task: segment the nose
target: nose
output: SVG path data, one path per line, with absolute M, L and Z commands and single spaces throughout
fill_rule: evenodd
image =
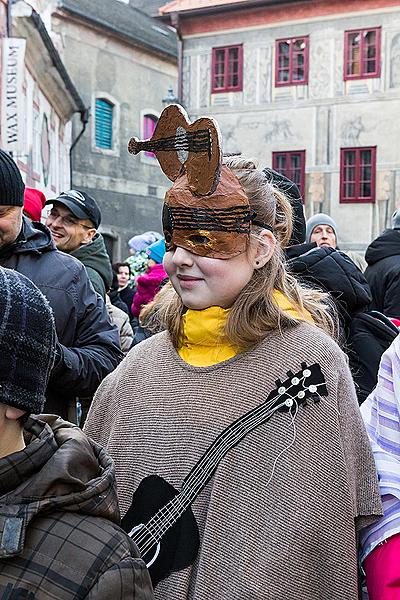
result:
M 181 247 L 177 247 L 174 251 L 172 260 L 175 265 L 179 267 L 191 267 L 193 264 L 193 257 L 192 253 Z

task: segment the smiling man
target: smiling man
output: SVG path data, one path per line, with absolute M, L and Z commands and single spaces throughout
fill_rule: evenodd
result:
M 23 216 L 24 184 L 17 166 L 9 154 L 0 149 L 0 265 L 20 272 L 37 285 L 49 302 L 55 318 L 57 334 L 56 353 L 56 362 L 46 390 L 46 411 L 76 420 L 76 397 L 90 396 L 94 393 L 103 378 L 117 366 L 122 357 L 120 349 L 118 332 L 109 320 L 106 307 L 99 295 L 95 293 L 83 265 L 73 257 L 57 250 L 48 228 L 40 223 L 31 223 L 27 217 Z
M 103 238 L 97 231 L 101 221 L 101 212 L 94 198 L 84 192 L 76 190 L 70 190 L 61 194 L 55 199 L 45 202 L 52 205 L 45 224 L 50 229 L 54 242 L 58 249 L 75 257 L 83 263 L 93 286 L 104 299 L 106 292 L 110 287 L 112 282 L 112 267 L 105 246 Z

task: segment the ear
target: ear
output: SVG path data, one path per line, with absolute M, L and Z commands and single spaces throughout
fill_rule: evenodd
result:
M 27 412 L 14 407 L 12 407 L 7 405 L 6 408 L 5 413 L 5 417 L 10 420 L 17 420 Z
M 253 265 L 254 269 L 260 269 L 268 263 L 272 256 L 274 252 L 276 245 L 277 241 L 275 237 L 271 231 L 264 229 L 258 234 L 258 242 L 256 247 L 256 251 L 253 258 Z
M 90 228 L 92 229 L 86 229 L 85 232 L 85 237 L 82 243 L 85 244 L 86 244 L 90 243 L 93 239 L 95 235 L 97 230 L 94 228 Z

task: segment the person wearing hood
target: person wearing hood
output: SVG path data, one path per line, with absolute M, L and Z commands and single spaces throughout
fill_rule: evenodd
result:
M 385 231 L 372 242 L 367 249 L 365 256 L 368 265 L 365 274 L 370 286 L 372 294 L 372 298 L 371 309 L 380 311 L 389 317 L 396 318 L 400 318 L 400 210 L 396 210 L 392 217 L 392 228 Z
M 35 283 L 48 300 L 53 311 L 57 331 L 56 360 L 46 392 L 46 412 L 57 414 L 70 420 L 76 421 L 76 396 L 85 397 L 93 394 L 104 377 L 114 369 L 122 359 L 118 331 L 110 322 L 105 304 L 99 295 L 95 293 L 82 263 L 72 256 L 57 250 L 48 227 L 40 223 L 33 223 L 23 215 L 24 184 L 17 166 L 8 153 L 0 149 L 0 266 L 13 269 L 23 274 Z
M 0 598 L 72 600 L 77 598 L 89 600 L 120 599 L 152 600 L 153 594 L 149 574 L 133 542 L 119 527 L 120 515 L 117 500 L 114 464 L 103 448 L 89 439 L 79 428 L 53 415 L 34 416 L 43 410 L 47 385 L 56 354 L 56 335 L 53 315 L 48 302 L 36 286 L 21 274 L 0 267 L 0 550 Z
M 76 190 L 70 190 L 59 195 L 56 199 L 49 200 L 45 203 L 53 205 L 47 217 L 46 224 L 50 230 L 54 241 L 58 249 L 75 257 L 84 265 L 94 289 L 105 299 L 106 291 L 110 288 L 112 280 L 112 271 L 111 264 L 102 235 L 97 231 L 101 221 L 101 212 L 95 200 L 87 193 Z
M 162 285 L 163 282 L 169 278 L 163 267 L 163 260 L 166 250 L 165 241 L 162 239 L 150 245 L 147 249 L 147 253 L 149 258 L 148 263 L 148 268 L 146 272 L 138 277 L 137 282 L 137 290 L 133 299 L 131 311 L 133 317 L 138 318 L 143 307 L 152 301 Z

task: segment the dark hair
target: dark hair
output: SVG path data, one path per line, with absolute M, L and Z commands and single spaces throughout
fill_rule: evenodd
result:
M 117 262 L 112 264 L 112 267 L 115 273 L 118 274 L 119 272 L 119 268 L 122 267 L 127 267 L 129 270 L 130 275 L 131 273 L 131 271 L 129 263 L 125 262 Z

